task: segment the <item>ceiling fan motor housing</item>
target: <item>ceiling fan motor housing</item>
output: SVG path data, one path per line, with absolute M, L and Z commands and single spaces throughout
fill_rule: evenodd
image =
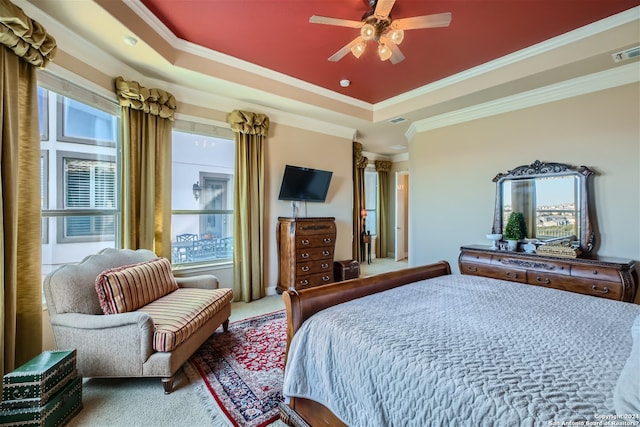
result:
M 372 39 L 377 40 L 385 33 L 391 24 L 391 18 L 381 18 L 371 14 L 363 20 L 364 24 L 363 27 L 368 24 L 372 26 L 374 30 L 373 34 Z

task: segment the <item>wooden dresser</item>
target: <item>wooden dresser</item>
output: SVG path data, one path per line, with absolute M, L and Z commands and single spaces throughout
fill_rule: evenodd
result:
M 279 272 L 278 276 L 277 291 L 281 292 L 285 290 L 297 290 L 334 282 L 333 263 L 336 233 L 335 218 L 331 217 L 301 218 L 279 217 L 276 235 L 277 240 Z
M 632 302 L 636 291 L 637 272 L 635 272 L 635 262 L 631 260 L 601 257 L 583 258 L 565 258 L 515 252 L 493 250 L 486 246 L 462 246 L 459 258 L 460 273 L 495 278 L 504 280 L 548 287 L 622 301 Z

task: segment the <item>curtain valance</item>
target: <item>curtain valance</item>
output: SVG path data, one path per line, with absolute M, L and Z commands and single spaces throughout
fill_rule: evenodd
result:
M 19 57 L 31 64 L 38 67 L 44 68 L 55 55 L 57 51 L 57 44 L 55 38 L 48 34 L 42 25 L 27 16 L 22 9 L 16 6 L 7 0 L 0 0 L 0 43 L 13 51 Z
M 392 166 L 392 162 L 391 161 L 377 160 L 374 162 L 376 171 L 381 172 L 388 172 L 390 171 Z
M 362 169 L 366 168 L 368 164 L 368 158 L 362 155 L 363 149 L 363 147 L 361 143 L 357 142 L 354 141 L 354 159 L 356 167 Z
M 262 114 L 237 110 L 235 110 L 227 115 L 227 121 L 230 125 L 232 130 L 237 133 L 252 135 L 259 135 L 264 137 L 268 136 L 268 130 L 270 122 L 268 116 Z
M 118 77 L 115 82 L 116 92 L 118 96 L 120 105 L 126 107 L 171 120 L 175 120 L 176 101 L 175 97 L 170 93 L 160 89 L 143 87 L 137 81 L 125 81 L 122 77 Z

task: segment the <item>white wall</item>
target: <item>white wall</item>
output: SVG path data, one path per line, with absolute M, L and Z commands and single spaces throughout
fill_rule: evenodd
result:
M 632 84 L 543 105 L 420 133 L 410 144 L 410 216 L 409 260 L 412 266 L 444 259 L 450 262 L 453 270 L 458 271 L 457 260 L 460 246 L 468 244 L 489 244 L 484 235 L 490 232 L 494 213 L 495 184 L 491 181 L 495 175 L 538 160 L 588 166 L 598 173 L 593 179 L 593 193 L 597 231 L 596 251 L 598 255 L 640 260 L 640 96 L 640 85 Z

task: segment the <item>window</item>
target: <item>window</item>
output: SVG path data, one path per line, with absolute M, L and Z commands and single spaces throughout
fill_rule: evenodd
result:
M 373 235 L 377 234 L 377 211 L 378 189 L 378 174 L 375 170 L 367 168 L 364 175 L 365 183 L 365 206 L 367 214 L 365 225 L 367 230 Z
M 69 98 L 60 96 L 58 98 L 58 112 L 57 116 L 58 122 L 56 132 L 58 140 L 63 141 L 82 143 L 97 145 L 115 146 L 117 131 L 117 120 L 110 114 Z
M 95 253 L 106 247 L 116 247 L 119 219 L 118 193 L 119 169 L 117 151 L 118 143 L 119 105 L 114 101 L 106 100 L 87 90 L 62 81 L 47 73 L 39 74 L 38 98 L 39 102 L 41 148 L 42 257 L 43 276 L 63 264 L 79 262 L 88 254 Z
M 214 263 L 231 261 L 233 254 L 233 202 L 235 146 L 231 133 L 213 136 L 214 132 L 220 133 L 220 129 L 208 129 L 203 125 L 194 130 L 195 124 L 177 122 L 172 135 L 172 260 L 174 265 L 187 265 L 197 263 Z
M 62 200 L 64 210 L 81 209 L 114 209 L 116 205 L 116 165 L 115 158 L 111 157 L 105 160 L 94 159 L 92 155 L 83 153 L 58 152 L 59 160 L 58 172 L 62 175 L 57 179 L 64 184 L 59 187 L 60 191 L 59 200 Z M 110 215 L 104 216 L 70 216 L 64 217 L 64 222 L 59 223 L 59 240 L 68 242 L 80 238 L 85 241 L 89 241 L 106 237 L 115 238 L 115 226 L 114 217 Z

